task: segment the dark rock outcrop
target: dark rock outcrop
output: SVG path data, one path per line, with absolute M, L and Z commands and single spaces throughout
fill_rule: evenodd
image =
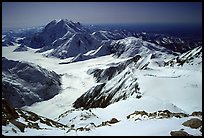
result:
M 24 130 L 26 126 L 25 124 L 15 120 L 10 120 L 10 122 L 18 128 L 20 128 L 18 129 L 22 132 L 24 132 Z
M 171 131 L 170 134 L 172 136 L 193 136 L 191 135 L 186 132 L 182 130 L 178 130 L 180 131 Z
M 196 111 L 191 114 L 193 116 L 202 116 L 202 112 L 200 111 Z
M 109 122 L 111 124 L 113 124 L 119 122 L 116 118 L 112 118 Z
M 18 52 L 27 51 L 29 49 L 24 45 L 22 44 L 19 46 L 14 50 L 12 51 L 14 52 Z
M 200 119 L 196 118 L 191 118 L 193 119 L 188 120 L 182 124 L 182 125 L 193 128 L 197 129 L 198 128 L 201 126 L 202 126 L 202 121 Z
M 169 118 L 175 117 L 178 118 L 188 117 L 190 115 L 183 113 L 173 113 L 168 110 L 159 110 L 159 111 L 147 113 L 146 111 L 136 111 L 133 113 L 127 116 L 127 119 L 133 118 L 138 115 L 141 115 L 141 117 L 146 116 L 151 119 L 158 118 L 158 119 Z
M 2 125 L 5 126 L 11 123 L 17 127 L 21 132 L 24 132 L 26 128 L 39 129 L 43 129 L 43 128 L 39 126 L 45 125 L 53 127 L 57 127 L 58 128 L 63 129 L 68 126 L 65 125 L 52 120 L 38 115 L 30 111 L 26 111 L 22 109 L 14 108 L 9 102 L 9 101 L 4 98 L 2 98 Z M 18 132 L 14 129 L 12 129 L 16 133 Z M 23 122 L 20 120 L 24 120 Z M 42 125 L 39 125 L 40 124 Z

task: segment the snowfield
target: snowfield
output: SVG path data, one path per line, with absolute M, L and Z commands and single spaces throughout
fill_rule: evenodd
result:
M 128 60 L 130 58 L 117 58 L 112 55 L 103 56 L 83 61 L 66 64 L 58 64 L 64 62 L 69 62 L 73 57 L 62 59 L 42 56 L 45 54 L 49 54 L 52 50 L 42 53 L 35 53 L 38 49 L 27 48 L 27 51 L 17 52 L 12 52 L 20 45 L 16 45 L 8 47 L 2 47 L 2 57 L 5 57 L 10 60 L 16 60 L 34 63 L 48 70 L 55 72 L 61 76 L 62 89 L 59 94 L 48 100 L 34 103 L 30 106 L 25 106 L 21 108 L 30 111 L 68 126 L 67 128 L 63 129 L 51 127 L 50 126 L 46 129 L 37 130 L 37 129 L 26 128 L 24 132 L 19 131 L 18 128 L 10 123 L 6 126 L 2 126 L 2 135 L 17 135 L 21 136 L 32 135 L 42 136 L 53 135 L 58 136 L 75 135 L 73 136 L 88 135 L 92 136 L 97 135 L 113 136 L 111 135 L 138 136 L 170 136 L 170 132 L 182 129 L 188 133 L 195 136 L 202 136 L 202 132 L 200 131 L 200 127 L 197 129 L 192 129 L 189 127 L 183 126 L 182 123 L 192 118 L 198 118 L 202 120 L 202 116 L 191 116 L 192 112 L 198 111 L 202 111 L 202 64 L 178 66 L 173 67 L 169 66 L 164 67 L 160 66 L 161 62 L 160 58 L 152 60 L 150 54 L 138 61 L 138 67 L 148 63 L 147 68 L 145 69 L 135 69 L 135 66 L 129 66 L 133 78 L 137 78 L 141 98 L 135 98 L 135 94 L 124 100 L 120 100 L 109 105 L 105 108 L 93 108 L 85 110 L 81 108 L 75 109 L 72 104 L 82 95 L 94 86 L 99 84 L 92 75 L 87 74 L 87 70 L 96 68 L 105 69 L 114 64 Z M 163 118 L 151 118 L 143 116 L 138 116 L 139 119 L 128 119 L 127 116 L 137 111 L 144 111 L 149 113 L 161 111 L 159 110 L 167 110 L 173 113 L 182 113 L 187 114 L 190 116 L 178 118 L 177 117 Z M 112 119 L 115 118 L 120 122 L 112 123 L 101 123 Z M 111 85 L 118 85 L 113 83 L 108 83 L 110 88 L 115 88 Z M 120 76 L 112 79 L 116 80 L 121 78 Z M 13 128 L 18 131 L 16 133 L 11 129 Z M 43 127 L 48 127 L 40 123 L 39 123 Z M 166 61 L 171 60 L 168 57 Z

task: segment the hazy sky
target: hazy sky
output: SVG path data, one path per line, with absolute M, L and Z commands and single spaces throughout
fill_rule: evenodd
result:
M 28 27 L 32 26 L 45 25 L 49 22 L 55 19 L 68 19 L 76 22 L 78 21 L 82 23 L 137 23 L 198 23 L 202 23 L 202 2 L 2 2 L 2 22 L 3 28 L 18 27 Z

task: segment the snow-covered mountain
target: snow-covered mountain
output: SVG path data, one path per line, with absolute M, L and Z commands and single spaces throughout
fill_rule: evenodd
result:
M 199 46 L 182 54 L 166 62 L 165 61 L 165 66 L 186 66 L 190 65 L 193 66 L 191 65 L 196 66 L 200 66 L 199 69 L 202 65 L 202 46 Z
M 132 52 L 138 52 L 136 53 L 135 53 L 130 56 L 127 50 L 123 50 L 128 53 L 123 57 L 132 57 L 131 58 L 127 60 L 116 64 L 112 64 L 108 65 L 108 67 L 104 69 L 96 68 L 88 70 L 87 74 L 92 74 L 98 84 L 90 89 L 75 101 L 73 106 L 77 108 L 82 107 L 86 109 L 91 108 L 100 107 L 104 108 L 111 104 L 120 100 L 124 100 L 128 98 L 129 97 L 141 98 L 141 94 L 139 86 L 137 81 L 137 77 L 134 74 L 135 70 L 139 70 L 148 69 L 148 65 L 153 62 L 151 58 L 163 58 L 162 56 L 162 52 L 158 51 L 156 51 L 156 55 L 154 49 L 159 48 L 154 45 L 153 44 L 153 47 L 151 43 L 145 42 L 143 43 L 147 43 L 151 46 L 147 46 L 149 47 L 152 46 L 151 50 L 146 48 L 148 50 L 143 50 L 143 45 L 142 40 L 139 40 L 139 43 L 137 38 L 126 38 L 131 41 L 127 43 L 129 44 L 125 44 L 123 45 L 131 48 L 131 45 L 136 45 L 137 43 L 140 47 L 135 48 L 135 50 L 131 50 L 131 53 Z M 134 44 L 132 44 L 133 40 Z M 140 48 L 142 49 L 140 52 Z M 162 50 L 164 49 L 163 47 Z M 168 53 L 163 53 L 166 54 Z
M 146 41 L 159 45 L 175 52 L 183 53 L 188 51 L 195 47 L 199 46 L 198 42 L 194 42 L 193 40 L 184 40 L 180 38 L 172 36 L 170 36 L 162 34 L 158 34 L 142 32 L 143 33 L 136 33 L 135 37 L 140 38 L 145 41 Z
M 136 55 L 146 56 L 150 54 L 151 53 L 154 58 L 157 58 L 163 56 L 164 59 L 164 55 L 176 55 L 178 54 L 174 52 L 158 45 L 145 41 L 142 40 L 142 39 L 134 37 L 127 37 L 127 38 L 119 40 L 112 41 L 111 46 L 112 44 L 112 50 L 115 52 L 113 52 L 116 56 L 121 58 L 128 57 L 134 57 Z
M 42 31 L 34 35 L 32 39 L 31 40 L 30 47 L 35 48 L 51 47 L 49 46 L 55 41 L 60 38 L 62 38 L 66 36 L 66 38 L 68 38 L 72 37 L 73 34 L 81 32 L 85 32 L 89 30 L 87 29 L 80 24 L 79 22 L 75 23 L 66 19 L 62 19 L 58 21 L 54 20 L 47 24 Z M 45 49 L 48 50 L 48 49 L 49 48 Z
M 56 47 L 52 52 L 47 55 L 48 57 L 51 56 L 63 59 L 65 58 L 74 57 L 78 55 L 79 54 L 84 54 L 91 50 L 97 49 L 100 44 L 101 41 L 99 41 L 94 37 L 91 35 L 87 33 L 75 33 L 72 37 L 67 39 L 61 44 Z M 57 41 L 56 43 L 58 43 Z
M 140 56 L 136 56 L 136 57 L 130 59 L 124 62 L 113 65 L 105 69 L 100 69 L 88 70 L 89 74 L 94 74 L 94 78 L 95 77 L 97 82 L 101 83 L 93 87 L 85 93 L 74 102 L 74 107 L 78 108 L 82 107 L 86 109 L 100 107 L 104 108 L 111 104 L 120 100 L 124 100 L 131 96 L 133 96 L 137 98 L 141 98 L 141 93 L 139 92 L 139 88 L 137 80 L 138 79 L 133 76 L 133 74 L 131 70 L 132 69 L 127 66 L 134 66 L 134 68 L 138 68 L 136 67 L 137 61 L 141 58 Z
M 191 41 L 185 41 L 181 39 L 160 34 L 154 34 L 131 32 L 124 30 L 118 30 L 92 29 L 90 30 L 78 23 L 64 19 L 58 21 L 54 20 L 39 30 L 30 34 L 26 33 L 23 35 L 3 34 L 2 39 L 2 43 L 5 41 L 7 45 L 2 47 L 2 123 L 2 135 L 75 135 L 168 135 L 202 136 L 202 43 L 194 43 L 190 44 Z
M 125 57 L 134 56 L 139 53 L 144 53 L 153 51 L 153 57 L 162 55 L 164 53 L 171 53 L 175 55 L 183 52 L 198 46 L 198 43 L 193 43 L 187 42 L 178 38 L 160 34 L 151 34 L 142 32 L 142 33 L 129 32 L 125 30 L 103 30 L 91 31 L 87 28 L 82 25 L 78 22 L 76 23 L 66 19 L 61 19 L 60 21 L 54 20 L 49 23 L 42 29 L 40 29 L 34 33 L 32 32 L 30 36 L 28 35 L 19 35 L 24 38 L 14 37 L 12 32 L 4 34 L 2 43 L 5 45 L 14 45 L 14 43 L 22 44 L 32 48 L 41 48 L 35 52 L 44 52 L 52 49 L 53 50 L 45 55 L 48 57 L 56 57 L 62 59 L 73 57 L 71 62 L 75 62 L 89 59 L 97 57 L 114 53 L 119 57 Z M 158 50 L 160 52 L 154 52 Z M 15 40 L 14 38 L 19 39 Z M 142 45 L 142 47 L 139 46 Z
M 7 31 L 2 33 L 2 46 L 12 46 L 16 43 L 26 45 L 28 46 L 32 37 L 37 33 L 41 31 L 43 27 L 44 26 L 37 26 L 39 27 L 35 27 L 23 29 L 19 29 Z
M 36 102 L 50 99 L 51 98 L 58 94 L 60 90 L 60 76 L 55 73 L 55 72 L 46 70 L 37 65 L 30 63 L 9 60 L 6 58 L 2 57 L 2 95 L 6 100 L 7 98 L 12 105 L 12 106 L 17 107 L 21 107 L 26 105 L 30 105 Z

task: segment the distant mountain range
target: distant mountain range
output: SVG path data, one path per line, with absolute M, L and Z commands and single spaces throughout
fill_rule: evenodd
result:
M 95 31 L 87 27 L 82 26 L 81 23 L 77 22 L 76 23 L 66 19 L 62 19 L 58 21 L 54 20 L 47 24 L 45 27 L 41 28 L 31 29 L 13 33 L 14 32 L 7 32 L 3 34 L 2 46 L 12 45 L 15 43 L 26 45 L 28 47 L 40 49 L 36 52 L 44 52 L 52 49 L 52 51 L 45 56 L 50 57 L 55 57 L 63 59 L 73 57 L 72 62 L 80 61 L 100 56 L 111 54 L 121 54 L 121 50 L 126 53 L 126 57 L 131 56 L 135 56 L 134 54 L 139 53 L 128 47 L 134 46 L 134 44 L 129 45 L 125 48 L 120 48 L 118 49 L 116 45 L 121 45 L 120 42 L 129 43 L 129 41 L 136 40 L 139 38 L 145 42 L 143 43 L 149 42 L 148 46 L 153 45 L 151 46 L 162 47 L 163 51 L 166 51 L 163 48 L 166 48 L 168 52 L 176 54 L 185 52 L 200 45 L 201 42 L 187 41 L 180 38 L 165 35 L 161 34 L 150 34 L 143 32 L 140 33 L 136 32 L 129 32 L 126 30 L 99 30 Z M 158 51 L 162 50 L 159 47 Z

